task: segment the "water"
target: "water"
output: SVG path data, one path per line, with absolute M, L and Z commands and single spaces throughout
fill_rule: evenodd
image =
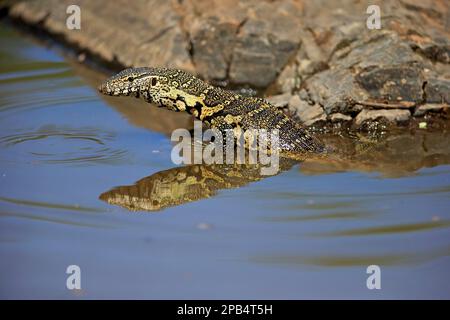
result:
M 263 178 L 250 169 L 214 166 L 176 167 L 170 160 L 171 143 L 168 135 L 174 128 L 191 126 L 192 122 L 187 116 L 154 108 L 131 98 L 100 97 L 95 88 L 106 76 L 76 63 L 1 25 L 0 72 L 0 298 L 211 298 L 450 298 L 450 211 L 450 164 L 449 132 L 427 133 L 423 131 L 389 137 L 367 152 L 355 152 L 354 145 L 336 137 L 324 137 L 327 142 L 355 154 L 349 161 L 309 161 L 299 164 L 286 164 L 278 176 Z M 81 267 L 81 290 L 69 291 L 66 287 L 66 267 L 74 264 Z M 366 268 L 373 263 L 381 267 L 381 290 L 368 290 Z

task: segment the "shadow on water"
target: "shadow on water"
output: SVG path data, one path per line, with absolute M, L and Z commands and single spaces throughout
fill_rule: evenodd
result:
M 329 159 L 323 159 L 304 162 L 301 168 L 302 172 L 306 174 L 321 174 L 352 171 L 379 173 L 382 177 L 389 178 L 397 178 L 415 175 L 420 169 L 433 167 L 450 163 L 450 132 L 446 131 L 434 132 L 429 132 L 425 130 L 418 130 L 411 132 L 407 131 L 393 132 L 374 141 L 369 143 L 368 149 L 364 150 L 359 149 L 361 143 L 356 139 L 331 135 L 327 135 L 323 137 L 324 142 L 340 151 L 341 158 Z
M 375 235 L 392 234 L 407 233 L 424 231 L 433 229 L 446 228 L 450 226 L 450 221 L 446 220 L 442 221 L 435 221 L 416 223 L 389 225 L 378 227 L 361 228 L 339 231 L 335 231 L 326 233 L 314 234 L 312 235 L 322 237 L 327 236 L 331 237 L 342 236 L 368 236 Z
M 401 253 L 377 255 L 369 255 L 362 253 L 347 256 L 342 254 L 336 255 L 331 253 L 324 256 L 310 256 L 288 255 L 281 255 L 265 256 L 251 257 L 250 260 L 257 263 L 293 266 L 301 266 L 305 265 L 323 267 L 365 267 L 370 265 L 391 266 L 396 266 L 415 265 L 439 258 L 449 256 L 450 254 L 450 247 L 443 247 L 431 251 L 421 252 Z
M 12 134 L 0 137 L 0 146 L 6 149 L 10 149 L 9 156 L 15 155 L 15 161 L 19 158 L 23 158 L 23 161 L 31 161 L 35 163 L 60 164 L 76 164 L 80 165 L 94 163 L 102 163 L 107 164 L 120 163 L 126 161 L 127 155 L 126 150 L 116 149 L 108 145 L 108 141 L 113 141 L 115 137 L 113 133 L 103 132 L 97 129 L 91 128 L 87 128 L 73 129 L 65 127 L 59 127 L 49 125 L 39 128 L 38 130 Z M 8 158 L 3 158 L 4 161 L 8 161 Z M 20 151 L 26 148 L 26 152 Z M 18 150 L 14 155 L 17 148 Z
M 176 129 L 181 128 L 185 128 L 189 130 L 193 128 L 193 121 L 190 115 L 186 113 L 173 112 L 164 108 L 158 108 L 145 102 L 145 101 L 128 97 L 114 97 L 108 96 L 98 93 L 98 97 L 121 114 L 134 126 L 169 135 Z M 103 82 L 109 75 L 104 74 L 94 70 L 82 64 L 77 63 L 73 61 L 68 61 L 73 71 L 88 84 L 97 91 L 99 84 Z
M 299 167 L 301 173 L 307 175 L 323 175 L 344 172 L 376 173 L 382 178 L 397 178 L 413 176 L 423 168 L 430 168 L 450 163 L 450 132 L 446 131 L 436 132 L 418 129 L 414 131 L 403 130 L 374 137 L 361 136 L 356 138 L 346 134 L 339 135 L 327 134 L 319 136 L 327 145 L 339 151 L 335 156 L 326 158 L 305 159 Z M 253 174 L 247 177 L 248 169 L 238 165 L 226 166 L 195 165 L 187 167 L 166 170 L 141 179 L 133 185 L 115 187 L 99 197 L 110 204 L 121 205 L 125 208 L 132 210 L 154 211 L 214 196 L 220 189 L 236 188 L 268 177 L 266 176 L 257 176 L 258 169 L 254 168 Z M 189 115 L 161 109 L 137 99 L 126 97 L 113 97 L 98 95 L 109 105 L 122 114 L 132 125 L 170 135 L 174 129 L 181 128 L 192 129 L 192 120 Z M 72 67 L 76 73 L 94 88 L 103 81 L 106 76 L 77 63 L 72 63 Z M 239 183 L 224 180 L 222 184 L 213 179 L 206 179 L 201 175 L 206 172 L 216 177 L 225 177 L 229 171 L 240 172 L 241 176 Z M 164 193 L 168 190 L 179 190 L 172 197 Z M 176 175 L 192 178 L 181 181 L 175 180 Z M 337 193 L 323 195 L 327 197 L 340 197 Z M 350 218 L 353 214 L 343 212 L 341 216 Z M 280 172 L 290 169 L 295 163 L 291 163 L 291 167 L 281 168 Z M 282 196 L 275 189 L 271 195 Z M 153 186 L 155 185 L 164 186 L 164 191 Z M 420 171 L 420 175 L 433 174 Z M 194 189 L 199 191 L 188 194 Z M 449 173 L 448 168 L 442 173 Z M 293 197 L 300 196 L 294 193 Z
M 341 172 L 369 172 L 377 173 L 386 178 L 396 178 L 414 175 L 421 169 L 433 167 L 450 163 L 450 132 L 429 132 L 425 130 L 418 130 L 414 132 L 397 132 L 364 142 L 347 135 L 339 135 L 325 134 L 320 137 L 326 144 L 339 151 L 334 157 L 316 159 L 307 159 L 299 166 L 301 173 L 309 175 L 320 175 Z M 100 196 L 101 200 L 135 211 L 152 211 L 212 197 L 221 189 L 237 188 L 268 177 L 258 175 L 259 169 L 254 167 L 250 175 L 248 166 L 236 165 L 229 166 L 223 165 L 196 165 L 162 171 L 141 179 L 132 185 L 116 187 Z M 100 95 L 102 99 L 122 114 L 134 125 L 170 135 L 173 130 L 179 128 L 192 129 L 192 119 L 184 113 L 177 113 L 157 108 L 142 101 L 127 97 L 119 98 Z M 104 80 L 105 76 L 91 70 L 82 65 L 73 64 L 75 72 L 95 88 Z M 290 169 L 296 162 L 284 161 L 279 173 Z M 228 172 L 233 172 L 241 179 L 229 182 L 227 176 Z M 211 177 L 226 177 L 221 183 Z M 353 214 L 344 212 L 341 216 L 351 218 Z M 185 177 L 177 181 L 177 177 Z M 211 176 L 205 177 L 205 172 Z
M 100 199 L 114 205 L 118 205 L 133 211 L 156 211 L 190 202 L 209 198 L 215 196 L 217 192 L 224 189 L 238 188 L 268 177 L 261 174 L 261 166 L 254 164 L 240 164 L 228 165 L 212 164 L 210 165 L 192 165 L 161 171 L 141 179 L 132 185 L 116 187 L 100 195 Z M 283 158 L 280 162 L 278 174 L 289 169 L 297 162 Z
M 69 205 L 39 201 L 35 201 L 20 199 L 4 197 L 0 197 L 0 202 L 5 202 L 19 205 L 23 206 L 40 207 L 50 209 L 61 209 L 65 210 L 81 212 L 94 213 L 105 212 L 105 210 L 99 208 L 87 207 L 76 205 Z

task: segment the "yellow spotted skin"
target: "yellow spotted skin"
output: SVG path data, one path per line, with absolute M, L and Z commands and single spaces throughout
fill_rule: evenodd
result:
M 110 95 L 133 95 L 137 97 L 142 97 L 147 101 L 174 111 L 182 111 L 190 113 L 196 118 L 225 133 L 227 129 L 236 132 L 242 132 L 254 129 L 279 130 L 279 148 L 287 154 L 303 153 L 307 152 L 320 153 L 325 151 L 324 145 L 316 138 L 312 136 L 299 124 L 288 117 L 281 111 L 263 99 L 252 97 L 245 97 L 230 91 L 215 87 L 184 71 L 175 69 L 163 68 L 129 68 L 106 80 L 99 88 L 102 93 Z
M 107 203 L 121 206 L 132 211 L 158 211 L 166 208 L 204 199 L 214 196 L 219 191 L 223 189 L 237 188 L 265 178 L 266 176 L 261 175 L 261 164 L 248 164 L 250 163 L 238 164 L 234 163 L 230 165 L 225 164 L 197 165 L 192 165 L 174 168 L 155 173 L 138 181 L 132 185 L 115 187 L 108 191 L 101 194 L 99 198 Z M 279 164 L 281 172 L 288 170 L 298 162 L 285 158 L 281 158 Z

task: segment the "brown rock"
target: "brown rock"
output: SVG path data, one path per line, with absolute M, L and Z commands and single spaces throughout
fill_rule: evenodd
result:
M 291 64 L 287 66 L 286 66 L 278 77 L 277 80 L 277 87 L 283 92 L 291 93 L 292 92 L 300 86 L 300 79 L 297 74 L 297 67 L 295 64 Z
M 269 2 L 254 0 L 245 1 L 231 0 L 218 0 L 200 1 L 183 1 L 178 11 L 182 19 L 184 28 L 190 36 L 193 59 L 198 72 L 203 77 L 209 79 L 223 79 L 235 84 L 242 84 L 263 88 L 274 82 L 289 60 L 297 52 L 300 42 L 302 3 L 290 0 L 284 0 L 276 2 Z
M 191 31 L 192 51 L 192 55 L 195 66 L 198 73 L 208 80 L 226 80 L 227 74 L 232 55 L 232 51 L 236 38 L 236 34 L 239 24 L 237 21 L 230 21 L 220 22 L 216 16 L 205 20 L 198 20 Z
M 333 123 L 341 122 L 345 122 L 353 120 L 352 119 L 352 117 L 341 113 L 333 113 L 335 114 L 331 114 L 329 118 Z
M 450 105 L 442 104 L 426 104 L 418 107 L 417 108 L 414 113 L 415 118 L 416 117 L 420 117 L 423 116 L 428 113 L 439 113 L 444 111 L 445 110 L 449 110 L 450 106 Z
M 123 0 L 112 1 L 66 0 L 37 0 L 35 1 L 21 1 L 11 6 L 9 14 L 15 18 L 19 18 L 32 25 L 39 25 L 50 33 L 61 36 L 67 42 L 99 56 L 106 61 L 124 66 L 169 66 L 194 71 L 188 52 L 188 43 L 185 39 L 183 31 L 178 23 L 179 17 L 170 5 L 164 0 L 127 1 Z M 66 25 L 67 16 L 66 11 L 67 7 L 73 3 L 81 7 L 81 30 L 69 30 Z M 155 8 L 159 11 L 155 15 Z
M 397 101 L 404 100 L 414 102 L 420 102 L 422 99 L 422 87 L 424 80 L 421 70 L 413 66 L 390 66 L 386 67 L 379 67 L 369 69 L 358 74 L 356 78 L 359 83 L 370 95 L 372 99 L 380 100 Z
M 300 90 L 307 93 L 300 98 L 314 106 L 304 105 L 307 114 L 300 112 L 305 122 L 322 117 L 319 110 L 323 108 L 330 120 L 343 118 L 332 114 L 352 115 L 369 106 L 357 105 L 353 101 L 380 101 L 384 103 L 407 101 L 418 104 L 450 104 L 450 37 L 448 17 L 450 2 L 443 0 L 400 0 L 379 2 L 383 14 L 381 30 L 368 30 L 365 24 L 367 1 L 306 1 L 284 0 L 275 1 L 201 0 L 170 1 L 158 0 L 124 1 L 86 0 L 3 1 L 1 7 L 9 7 L 9 17 L 21 20 L 30 25 L 41 28 L 89 54 L 93 54 L 117 66 L 166 66 L 180 68 L 197 74 L 202 78 L 240 85 L 245 84 L 253 88 L 266 88 L 273 84 L 283 92 L 295 94 Z M 66 26 L 66 7 L 72 4 L 81 6 L 81 30 L 69 30 Z M 420 107 L 417 112 L 432 112 Z M 383 17 L 388 12 L 389 18 Z
M 393 123 L 400 123 L 408 121 L 411 115 L 409 110 L 397 109 L 390 110 L 364 110 L 359 113 L 355 119 L 355 124 L 360 127 L 364 122 L 369 121 L 374 121 L 382 119 L 388 122 Z
M 368 93 L 359 87 L 355 82 L 352 74 L 350 71 L 343 68 L 325 70 L 315 75 L 307 80 L 306 87 L 312 100 L 317 103 L 324 106 L 324 110 L 328 114 L 339 112 L 344 114 L 347 113 L 350 106 L 347 101 L 351 99 L 355 101 L 363 101 L 368 99 Z
M 319 45 L 316 42 L 313 33 L 309 31 L 304 31 L 302 34 L 302 38 L 303 42 L 302 43 L 305 54 L 309 61 L 310 60 L 316 62 L 326 61 L 327 59 Z
M 323 125 L 327 120 L 326 114 L 324 113 L 323 112 L 320 116 L 313 118 L 302 123 L 306 126 L 309 126 L 318 124 Z M 320 106 L 317 107 L 321 108 Z M 314 106 L 316 106 L 315 104 Z
M 450 80 L 444 79 L 435 78 L 427 79 L 427 83 L 425 89 L 426 98 L 426 102 L 431 103 L 445 103 L 450 104 Z
M 233 52 L 233 57 L 230 68 L 229 74 L 230 82 L 238 84 L 249 84 L 259 87 L 265 87 L 273 82 L 278 74 L 298 48 L 300 40 L 296 31 L 300 30 L 300 25 L 293 20 L 286 19 L 286 17 L 279 16 L 279 20 L 274 24 L 274 12 L 267 12 L 265 16 L 259 16 L 248 20 L 240 29 Z M 267 16 L 271 16 L 270 20 Z
M 322 107 L 316 104 L 314 105 L 310 105 L 305 101 L 301 100 L 297 94 L 290 99 L 289 104 L 289 108 L 299 119 L 304 125 L 308 126 L 313 124 L 319 121 L 326 121 L 326 116 Z

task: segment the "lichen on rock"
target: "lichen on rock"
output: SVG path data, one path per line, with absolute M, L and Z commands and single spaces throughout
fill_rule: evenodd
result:
M 290 111 L 306 124 L 317 123 L 317 119 L 330 122 L 352 119 L 358 123 L 362 117 L 372 119 L 375 113 L 391 115 L 397 112 L 390 110 L 402 103 L 411 105 L 411 109 L 401 111 L 402 118 L 410 111 L 416 116 L 438 114 L 424 105 L 443 105 L 446 111 L 450 103 L 450 35 L 446 11 L 450 13 L 450 1 L 393 0 L 380 3 L 382 29 L 370 31 L 366 25 L 368 1 L 296 1 L 292 0 L 266 1 L 211 0 L 183 1 L 144 0 L 140 1 L 36 0 L 32 1 L 20 0 L 1 4 L 11 18 L 45 31 L 70 45 L 110 63 L 124 67 L 133 66 L 166 66 L 184 69 L 216 84 L 246 87 L 277 94 L 298 96 L 290 105 Z M 65 26 L 67 5 L 78 4 L 82 11 L 82 30 L 70 30 Z M 372 110 L 367 101 L 386 106 L 385 110 Z

